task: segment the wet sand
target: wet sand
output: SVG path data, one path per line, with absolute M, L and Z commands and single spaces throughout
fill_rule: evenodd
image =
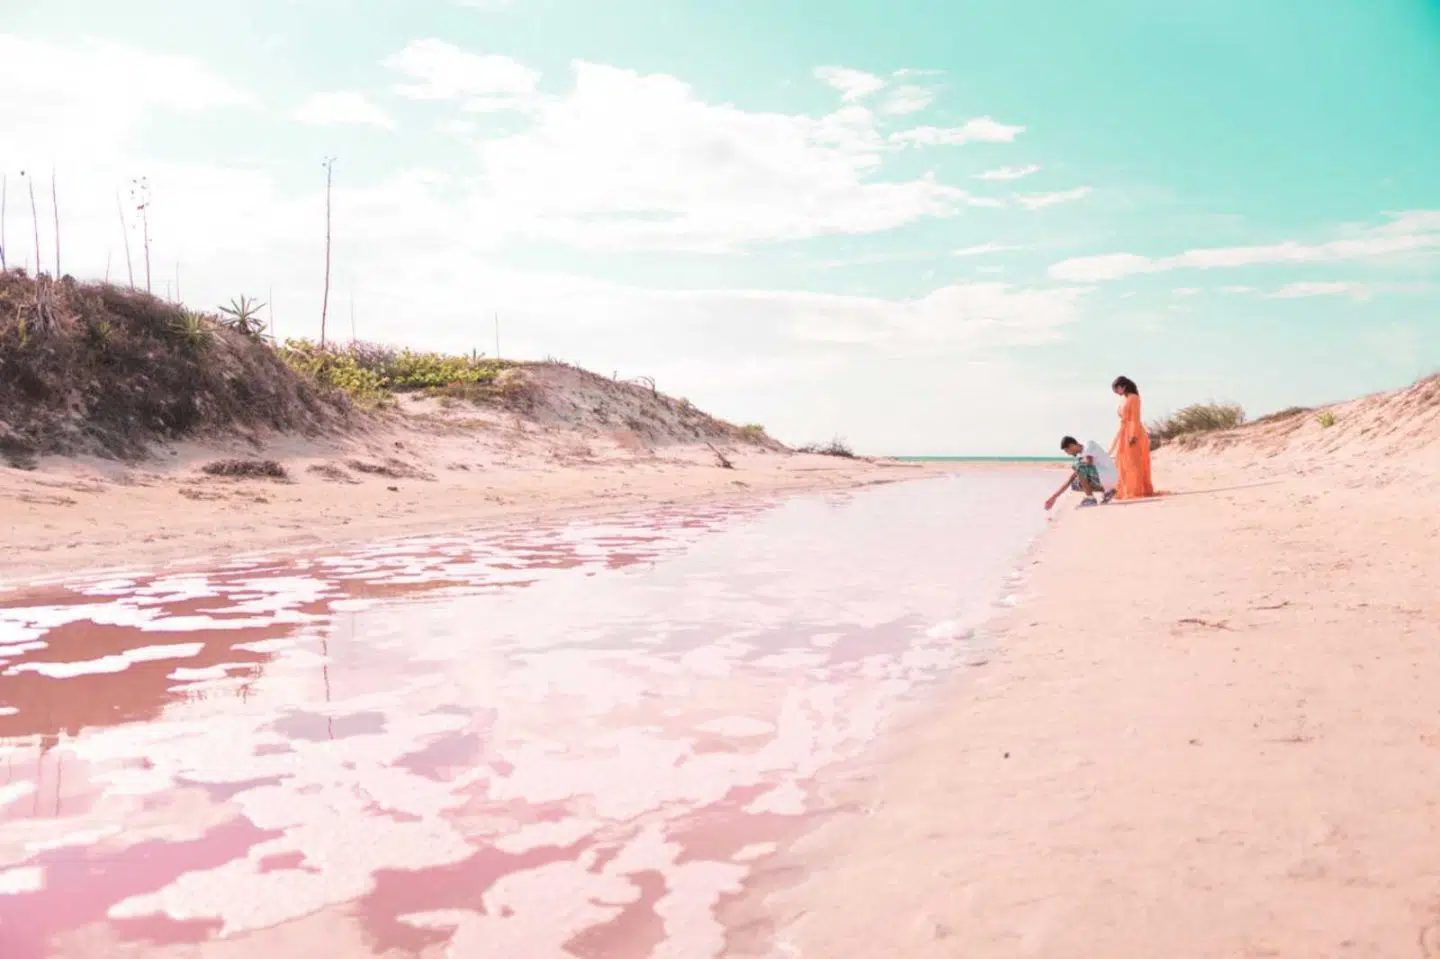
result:
M 130 576 L 9 595 L 0 605 L 0 938 L 6 959 L 79 956 L 473 957 L 561 959 L 703 959 L 726 954 L 741 937 L 722 920 L 750 877 L 780 846 L 835 811 L 817 787 L 827 771 L 865 754 L 897 714 L 919 707 L 938 680 L 990 655 L 975 625 L 992 616 L 1044 519 L 1034 506 L 1055 483 L 1051 470 L 993 471 L 787 500 L 652 510 L 602 520 L 412 538 L 318 556 L 234 562 L 203 572 Z
M 893 746 L 836 790 L 841 801 L 867 810 L 828 825 L 773 862 L 777 884 L 760 883 L 738 919 L 778 924 L 784 954 L 811 957 L 1115 957 L 1429 957 L 1440 956 L 1440 547 L 1440 474 L 1419 460 L 1376 462 L 1333 452 L 1310 459 L 1258 458 L 1237 454 L 1156 463 L 1163 485 L 1186 495 L 1064 515 L 1039 548 L 1028 597 L 1005 625 L 993 664 L 968 676 L 938 713 L 885 740 Z M 801 865 L 810 878 L 789 888 Z
M 36 472 L 0 468 L 0 532 L 7 547 L 0 554 L 0 587 L 96 569 L 192 566 L 258 551 L 334 549 L 379 538 L 546 521 L 642 507 L 662 508 L 711 500 L 746 501 L 817 490 L 854 488 L 952 472 L 1012 467 L 878 461 L 742 449 L 727 452 L 733 468 L 721 468 L 711 448 L 688 446 L 639 451 L 563 433 L 497 441 L 490 435 L 387 434 L 364 442 L 289 441 L 260 450 L 188 444 L 159 459 L 132 465 L 92 460 L 49 460 Z M 289 473 L 285 481 L 206 476 L 201 467 L 222 458 L 274 457 Z

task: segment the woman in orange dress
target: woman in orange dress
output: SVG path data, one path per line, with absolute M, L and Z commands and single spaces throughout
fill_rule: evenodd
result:
M 1123 399 L 1119 410 L 1120 428 L 1109 451 L 1117 466 L 1118 477 L 1116 498 L 1120 500 L 1139 499 L 1155 495 L 1152 479 L 1150 439 L 1142 421 L 1141 401 L 1137 385 L 1127 377 L 1119 376 L 1112 384 L 1112 391 Z

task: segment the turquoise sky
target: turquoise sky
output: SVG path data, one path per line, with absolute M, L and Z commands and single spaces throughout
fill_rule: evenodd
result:
M 5 113 L 0 149 L 61 171 L 76 210 L 74 272 L 114 270 L 120 236 L 108 198 L 127 173 L 153 172 L 166 262 L 176 261 L 198 297 L 278 291 L 280 332 L 313 335 L 319 307 L 311 230 L 323 155 L 338 156 L 337 272 L 344 320 L 353 294 L 361 337 L 486 349 L 497 310 L 512 349 L 659 379 L 662 387 L 737 419 L 762 421 L 793 442 L 842 434 L 873 452 L 1047 454 L 1063 432 L 1109 437 L 1114 419 L 1107 383 L 1120 372 L 1139 380 L 1151 415 L 1197 399 L 1235 399 L 1255 413 L 1402 385 L 1440 366 L 1440 3 L 1433 0 L 1213 0 L 1205 5 L 1114 0 L 1006 0 L 884 3 L 735 0 L 569 0 L 252 2 L 242 5 L 5 0 L 0 36 L 47 55 L 98 38 L 139 56 L 187 57 L 238 95 L 178 109 L 169 73 L 127 95 L 134 116 L 95 115 L 96 74 L 46 119 Z M 418 97 L 388 61 L 418 41 L 436 41 L 465 55 L 505 57 L 538 75 L 523 104 L 497 107 L 488 91 Z M 296 107 L 317 92 L 362 96 L 388 123 L 297 122 Z M 673 110 L 611 74 L 582 99 L 576 60 L 688 84 Z M 906 130 L 958 130 L 979 117 L 1021 132 L 917 146 Z M 801 182 L 790 182 L 771 129 L 800 133 L 812 147 Z M 815 72 L 829 66 L 871 75 L 884 86 L 850 99 Z M 851 108 L 841 145 L 805 122 Z M 98 156 L 73 134 L 82 123 L 115 123 Z M 6 220 L 11 250 L 24 229 L 12 204 Z M 0 66 L 8 90 L 39 81 Z M 979 179 L 981 173 L 1040 168 L 1018 179 Z M 619 147 L 606 147 L 609 122 L 631 133 Z M 906 88 L 920 108 L 888 113 Z M 930 196 L 924 178 L 969 197 Z M 1114 254 L 1149 258 L 1116 272 Z M 909 183 L 893 200 L 870 186 Z

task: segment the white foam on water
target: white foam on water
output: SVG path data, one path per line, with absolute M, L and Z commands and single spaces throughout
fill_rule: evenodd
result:
M 200 631 L 233 637 L 166 646 L 144 646 L 80 662 L 20 662 L 5 674 L 15 678 L 118 674 L 135 664 L 196 657 L 214 642 L 226 651 L 166 673 L 179 697 L 156 704 L 152 721 L 88 727 L 65 743 L 90 790 L 84 815 L 31 821 L 25 850 L 124 848 L 132 842 L 190 840 L 227 821 L 277 833 L 230 861 L 112 903 L 111 917 L 218 920 L 225 937 L 272 926 L 327 908 L 364 902 L 379 873 L 455 866 L 486 850 L 519 855 L 601 841 L 614 856 L 603 868 L 594 845 L 574 859 L 503 874 L 482 896 L 484 908 L 420 911 L 402 918 L 416 927 L 453 931 L 449 955 L 558 955 L 575 935 L 615 919 L 642 892 L 631 876 L 654 871 L 666 885 L 655 908 L 667 931 L 654 956 L 695 959 L 721 954 L 725 938 L 714 908 L 775 845 L 751 842 L 724 863 L 687 851 L 684 836 L 730 802 L 726 829 L 745 829 L 743 816 L 802 817 L 813 805 L 814 778 L 868 749 L 915 691 L 963 662 L 968 636 L 1002 594 L 1018 589 L 1010 569 L 1042 521 L 1035 506 L 1050 479 L 976 478 L 890 487 L 831 500 L 795 500 L 750 519 L 727 519 L 718 511 L 685 529 L 688 513 L 503 533 L 485 545 L 457 536 L 395 543 L 263 574 L 187 575 L 89 592 L 107 602 L 0 611 L 0 641 L 43 644 L 48 630 L 74 622 L 130 626 L 146 633 Z M 353 583 L 435 585 L 444 590 L 400 600 L 346 599 Z M 0 807 L 37 793 L 29 779 L 0 789 Z M 608 569 L 615 550 L 649 556 L 642 564 Z M 445 748 L 412 770 L 408 761 L 436 743 Z M 301 868 L 262 868 L 277 856 L 305 863 Z M 260 664 L 235 663 L 229 649 L 264 657 Z M 247 631 L 279 627 L 287 635 L 255 640 Z M 737 811 L 731 798 L 738 788 L 756 796 Z M 184 796 L 185 814 L 157 815 Z
M 74 662 L 29 662 L 10 667 L 3 675 L 12 676 L 29 672 L 55 679 L 73 678 L 79 676 L 121 672 L 137 663 L 171 659 L 193 658 L 204 649 L 204 643 L 187 643 L 162 646 L 140 647 L 93 660 Z
M 43 869 L 35 866 L 0 870 L 0 896 L 11 896 L 40 891 L 45 887 L 45 875 Z

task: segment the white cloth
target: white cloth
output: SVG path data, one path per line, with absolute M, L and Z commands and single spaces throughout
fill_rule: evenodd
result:
M 1101 481 L 1102 487 L 1107 490 L 1114 489 L 1118 482 L 1118 471 L 1114 462 L 1105 449 L 1093 440 L 1085 444 L 1082 456 L 1091 458 Z

